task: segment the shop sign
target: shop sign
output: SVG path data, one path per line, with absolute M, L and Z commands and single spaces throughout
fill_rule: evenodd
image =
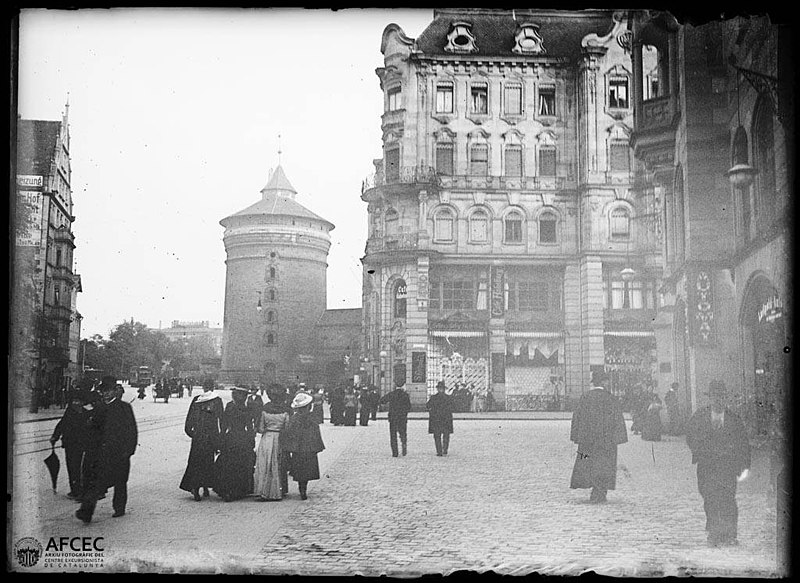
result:
M 774 321 L 782 316 L 783 308 L 783 303 L 781 298 L 776 295 L 773 295 L 761 305 L 758 311 L 758 320 L 760 324 L 765 322 L 769 323 Z
M 43 176 L 39 175 L 17 175 L 17 185 L 22 187 L 35 188 L 39 188 L 43 187 Z
M 20 247 L 27 246 L 33 246 L 40 247 L 42 236 L 41 230 L 42 214 L 42 197 L 40 193 L 35 191 L 19 191 L 18 196 L 19 204 L 27 204 L 31 210 L 26 225 L 19 225 L 16 238 L 16 245 Z

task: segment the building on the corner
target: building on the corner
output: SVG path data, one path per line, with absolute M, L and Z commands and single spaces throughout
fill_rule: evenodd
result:
M 312 350 L 315 345 L 314 327 L 326 309 L 326 282 L 327 256 L 331 243 L 330 232 L 335 226 L 295 201 L 296 192 L 279 164 L 261 191 L 261 199 L 248 207 L 221 220 L 220 224 L 225 228 L 223 239 L 227 255 L 222 350 L 222 363 L 219 380 L 226 383 L 278 382 L 284 383 L 311 382 L 314 368 L 318 364 Z
M 397 24 L 385 27 L 381 47 L 385 65 L 377 70 L 386 110 L 381 119 L 383 156 L 362 188 L 362 200 L 368 203 L 369 232 L 363 264 L 363 358 L 372 380 L 388 391 L 398 368 L 406 370 L 407 388 L 416 407 L 422 405 L 441 379 L 451 388 L 460 382 L 490 401 L 495 409 L 564 408 L 588 388 L 591 369 L 604 368 L 612 372 L 611 390 L 618 394 L 659 381 L 653 324 L 662 272 L 654 211 L 635 200 L 630 139 L 633 123 L 630 35 L 625 13 L 606 10 L 585 11 L 448 9 L 434 11 L 434 19 L 417 39 L 408 38 Z M 655 51 L 646 62 L 648 71 L 658 71 Z M 625 267 L 635 266 L 638 278 L 629 281 Z
M 761 435 L 780 432 L 790 406 L 790 257 L 788 236 L 794 180 L 794 69 L 789 27 L 772 24 L 767 16 L 722 20 L 697 26 L 681 25 L 667 13 L 635 11 L 630 21 L 633 51 L 635 120 L 632 144 L 639 163 L 637 195 L 643 200 L 656 201 L 662 208 L 664 276 L 661 289 L 665 301 L 657 321 L 659 362 L 679 384 L 682 402 L 690 412 L 706 404 L 709 380 L 720 379 L 731 389 L 752 432 Z M 647 94 L 647 67 L 642 64 L 648 48 L 659 53 L 658 94 Z
M 315 365 L 313 383 L 322 385 L 328 388 L 339 385 L 358 383 L 363 384 L 369 383 L 361 358 L 361 338 L 362 308 L 349 308 L 347 309 L 329 309 L 322 313 L 314 328 L 314 345 L 313 352 Z
M 12 305 L 14 321 L 11 348 L 15 364 L 15 406 L 38 406 L 56 402 L 80 377 L 76 362 L 80 336 L 81 317 L 77 310 L 77 293 L 83 289 L 80 277 L 73 272 L 75 244 L 71 225 L 75 221 L 71 184 L 70 138 L 67 105 L 60 121 L 18 119 L 16 126 L 16 191 L 15 244 L 13 248 L 14 282 Z

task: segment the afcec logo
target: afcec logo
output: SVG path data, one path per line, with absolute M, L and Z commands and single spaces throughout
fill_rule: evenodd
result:
M 42 556 L 43 548 L 37 539 L 30 537 L 25 537 L 17 541 L 14 547 L 14 554 L 19 565 L 23 567 L 32 567 L 36 565 Z

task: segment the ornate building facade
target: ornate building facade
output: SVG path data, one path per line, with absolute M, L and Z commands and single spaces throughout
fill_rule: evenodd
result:
M 732 390 L 754 434 L 780 433 L 790 402 L 789 358 L 791 349 L 789 296 L 791 275 L 788 234 L 794 179 L 793 55 L 788 27 L 772 24 L 767 17 L 735 18 L 694 27 L 679 24 L 668 13 L 637 11 L 631 14 L 634 79 L 634 128 L 632 143 L 637 161 L 637 196 L 662 208 L 664 277 L 661 291 L 665 300 L 656 324 L 660 362 L 671 370 L 686 408 L 691 411 L 707 403 L 708 381 L 720 378 Z M 649 49 L 658 53 L 658 95 L 648 94 L 644 58 Z
M 225 230 L 223 239 L 227 255 L 225 296 L 220 381 L 232 383 L 279 382 L 287 383 L 310 382 L 316 362 L 313 352 L 314 341 L 314 327 L 326 309 L 326 280 L 327 256 L 331 243 L 330 232 L 335 226 L 295 201 L 296 191 L 279 165 L 271 175 L 258 202 L 220 221 Z
M 82 290 L 80 277 L 73 270 L 75 243 L 71 225 L 74 221 L 71 182 L 70 138 L 67 106 L 61 121 L 17 120 L 16 161 L 16 184 L 17 210 L 15 240 L 12 254 L 14 277 L 11 309 L 13 318 L 11 348 L 15 364 L 15 406 L 34 406 L 56 402 L 64 391 L 80 379 L 76 361 L 80 336 L 81 316 L 77 310 L 77 293 Z
M 383 155 L 362 187 L 362 199 L 368 204 L 369 232 L 363 263 L 363 361 L 369 377 L 386 393 L 397 374 L 405 376 L 413 404 L 421 407 L 440 379 L 448 385 L 463 384 L 480 397 L 472 402 L 497 409 L 537 409 L 566 407 L 587 388 L 592 368 L 611 369 L 615 393 L 658 380 L 653 326 L 661 276 L 659 239 L 653 211 L 635 200 L 630 139 L 633 123 L 630 35 L 625 13 L 608 11 L 496 10 L 435 10 L 433 21 L 417 39 L 408 38 L 396 24 L 385 27 L 381 47 L 385 65 L 377 70 L 386 108 L 381 120 Z M 637 279 L 629 281 L 625 267 L 635 266 Z M 657 69 L 654 52 L 648 66 Z

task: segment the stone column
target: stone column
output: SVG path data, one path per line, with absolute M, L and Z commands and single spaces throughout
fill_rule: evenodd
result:
M 565 268 L 563 287 L 564 291 L 564 327 L 565 391 L 564 399 L 567 403 L 574 402 L 582 393 L 588 382 L 583 364 L 583 356 L 581 346 L 582 338 L 581 315 L 580 264 L 569 264 Z
M 588 374 L 592 366 L 603 366 L 605 361 L 603 332 L 604 328 L 602 282 L 602 262 L 598 256 L 585 256 L 581 258 L 580 273 L 580 291 L 582 334 L 582 348 L 584 363 L 584 374 Z

